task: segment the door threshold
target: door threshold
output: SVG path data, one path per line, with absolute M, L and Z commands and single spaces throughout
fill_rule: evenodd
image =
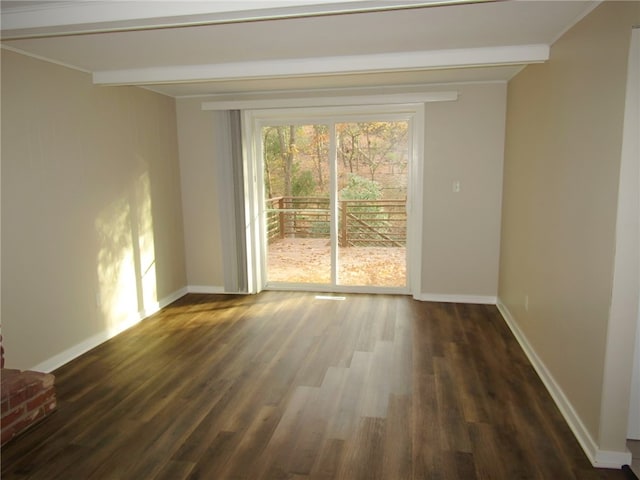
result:
M 263 290 L 288 291 L 294 291 L 314 293 L 321 293 L 329 295 L 333 294 L 350 293 L 373 294 L 402 295 L 412 295 L 408 288 L 398 287 L 385 287 L 363 286 L 331 286 L 319 284 L 307 284 L 303 285 L 299 284 L 277 283 L 268 283 Z

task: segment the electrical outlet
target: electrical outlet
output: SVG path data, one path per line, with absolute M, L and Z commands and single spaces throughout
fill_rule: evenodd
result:
M 524 298 L 524 305 L 525 311 L 528 311 L 529 307 L 529 297 L 527 293 Z
M 459 193 L 461 189 L 461 185 L 459 180 L 455 180 L 452 184 L 452 191 L 455 193 Z

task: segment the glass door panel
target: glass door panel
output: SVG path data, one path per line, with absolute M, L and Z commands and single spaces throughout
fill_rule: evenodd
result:
M 330 224 L 330 175 L 328 145 L 328 127 L 324 125 L 286 125 L 282 126 L 267 126 L 262 129 L 264 176 L 265 218 L 267 243 L 266 247 L 267 283 L 332 284 L 332 275 Z
M 409 126 L 407 121 L 340 123 L 336 125 L 337 148 L 338 228 L 338 247 L 337 284 L 347 286 L 402 287 L 407 286 L 406 261 L 406 251 L 407 213 L 406 209 L 409 148 Z

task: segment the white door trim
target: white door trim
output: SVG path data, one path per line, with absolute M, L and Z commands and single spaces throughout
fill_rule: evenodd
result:
M 401 92 L 380 94 L 364 93 L 350 93 L 346 90 L 341 90 L 329 95 L 324 94 L 319 96 L 316 92 L 311 91 L 302 96 L 295 96 L 291 95 L 286 98 L 273 97 L 267 94 L 261 95 L 257 98 L 245 98 L 241 96 L 229 99 L 220 99 L 212 101 L 206 101 L 201 104 L 202 110 L 242 110 L 275 109 L 306 108 L 314 109 L 318 107 L 331 107 L 335 109 L 346 106 L 354 106 L 395 105 L 452 101 L 456 101 L 458 97 L 458 91 L 412 92 Z
M 399 293 L 410 293 L 415 297 L 421 293 L 423 176 L 424 172 L 424 103 L 419 103 L 405 104 L 329 107 L 248 110 L 243 113 L 243 132 L 247 145 L 245 159 L 245 183 L 248 211 L 247 238 L 253 239 L 247 247 L 251 250 L 248 260 L 250 293 L 261 291 L 266 285 L 265 245 L 264 236 L 265 229 L 262 212 L 263 180 L 260 166 L 262 157 L 261 146 L 261 136 L 256 134 L 266 124 L 272 125 L 277 123 L 288 124 L 322 123 L 331 124 L 344 121 L 370 121 L 372 117 L 388 120 L 405 120 L 409 122 L 412 136 L 407 203 L 407 289 L 393 289 Z M 362 287 L 357 291 L 376 293 L 382 289 Z M 335 291 L 345 291 L 353 289 L 340 288 Z

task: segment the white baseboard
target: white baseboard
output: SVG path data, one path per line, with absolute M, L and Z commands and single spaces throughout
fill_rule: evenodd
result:
M 144 319 L 185 295 L 189 291 L 184 287 L 159 300 L 159 301 L 143 311 L 133 314 L 118 326 L 106 329 L 98 333 L 28 369 L 31 370 L 49 373 L 99 345 L 120 333 L 135 325 Z
M 624 465 L 631 465 L 632 461 L 632 454 L 628 451 L 624 452 L 614 451 L 604 451 L 598 449 L 595 453 L 594 458 L 590 460 L 594 467 L 604 468 L 619 469 Z
M 497 297 L 493 296 L 471 295 L 463 295 L 437 294 L 421 293 L 414 296 L 415 299 L 421 301 L 438 302 L 457 303 L 484 304 L 495 305 L 497 301 Z
M 498 298 L 497 305 L 498 309 L 548 391 L 584 452 L 594 467 L 609 468 L 620 468 L 626 464 L 631 464 L 632 457 L 630 452 L 606 451 L 600 450 L 598 446 L 568 399 L 543 362 L 538 356 L 506 306 Z
M 221 294 L 226 293 L 224 287 L 213 286 L 193 285 L 189 285 L 187 288 L 188 293 L 207 294 Z
M 150 316 L 165 307 L 177 300 L 188 293 L 188 287 L 184 287 L 161 299 L 153 304 L 148 308 L 141 312 L 139 321 Z
M 30 370 L 44 372 L 48 373 L 65 364 L 102 343 L 108 340 L 112 337 L 107 330 L 104 330 L 99 333 L 88 338 L 77 344 L 28 369 Z
M 158 310 L 163 308 L 169 305 L 179 299 L 185 295 L 189 292 L 187 287 L 183 287 L 160 300 L 158 303 Z

